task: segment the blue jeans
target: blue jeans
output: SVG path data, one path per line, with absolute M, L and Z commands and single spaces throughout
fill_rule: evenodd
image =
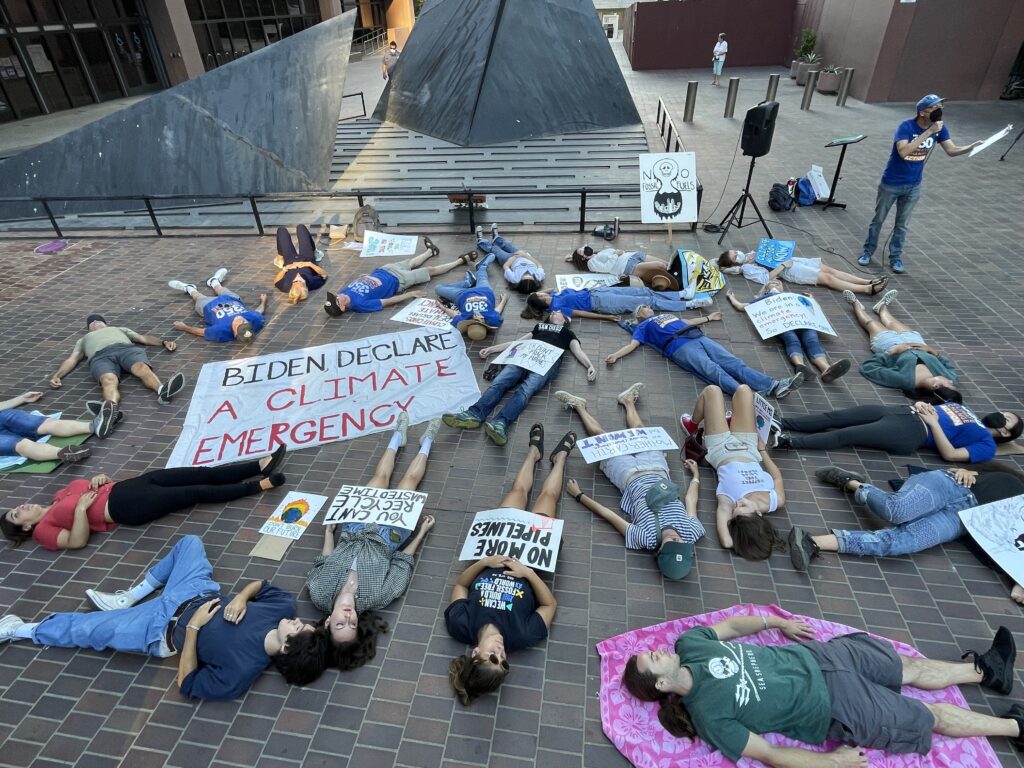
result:
M 474 287 L 491 288 L 487 272 L 489 265 L 496 259 L 492 253 L 479 262 L 475 269 L 475 285 L 468 277 L 460 283 L 442 284 L 435 287 L 436 292 L 441 298 L 454 304 L 458 301 L 458 296 L 462 291 Z
M 212 567 L 206 557 L 202 542 L 197 536 L 189 535 L 179 540 L 169 554 L 159 561 L 144 577 L 148 584 L 162 593 L 140 604 L 124 609 L 86 613 L 56 613 L 46 618 L 34 629 L 33 642 L 42 645 L 100 650 L 110 649 L 158 656 L 168 624 L 179 605 L 203 593 L 220 594 L 220 585 L 212 579 Z
M 680 312 L 688 309 L 689 302 L 679 299 L 679 292 L 656 292 L 647 288 L 619 287 L 610 286 L 591 289 L 591 305 L 594 312 L 610 314 L 621 314 L 633 312 L 639 305 L 649 305 L 654 311 Z
M 477 245 L 479 249 L 496 257 L 500 266 L 504 266 L 505 262 L 514 254 L 522 249 L 518 246 L 509 242 L 499 235 L 490 242 L 483 240 L 478 241 Z
M 537 374 L 511 364 L 507 364 L 477 402 L 467 410 L 480 421 L 485 420 L 509 390 L 516 388 L 512 395 L 493 421 L 501 421 L 507 426 L 515 421 L 526 407 L 530 399 L 548 383 L 557 376 L 561 363 L 561 358 L 544 374 Z
M 799 329 L 782 333 L 777 337 L 782 341 L 787 357 L 804 356 L 805 351 L 807 357 L 812 359 L 826 356 L 818 336 L 817 332 L 811 329 Z
M 873 256 L 876 250 L 881 227 L 894 203 L 897 209 L 895 223 L 889 247 L 890 259 L 901 258 L 904 242 L 913 209 L 919 198 L 921 190 L 921 183 L 915 184 L 892 186 L 880 183 L 877 192 L 874 217 L 869 226 L 868 234 L 863 247 L 863 254 Z
M 968 488 L 958 485 L 947 471 L 939 470 L 912 475 L 896 494 L 888 494 L 869 484 L 860 485 L 854 496 L 855 501 L 865 505 L 877 517 L 890 523 L 893 527 L 871 532 L 834 530 L 839 546 L 839 552 L 878 556 L 894 556 L 917 552 L 954 540 L 966 533 L 957 512 L 977 505 L 977 500 Z
M 741 360 L 716 342 L 706 337 L 701 337 L 682 344 L 672 353 L 671 358 L 675 363 L 704 381 L 718 386 L 727 394 L 731 396 L 741 384 L 746 384 L 757 392 L 768 392 L 775 383 L 774 379 L 759 371 L 752 369 Z

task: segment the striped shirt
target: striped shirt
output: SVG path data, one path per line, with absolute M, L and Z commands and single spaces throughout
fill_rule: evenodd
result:
M 638 476 L 629 483 L 624 492 L 620 504 L 621 510 L 630 521 L 625 534 L 625 544 L 628 549 L 653 551 L 658 548 L 659 534 L 654 516 L 646 502 L 646 494 L 651 487 L 664 478 L 661 474 L 652 473 Z M 683 504 L 679 499 L 665 505 L 658 514 L 662 527 L 674 529 L 686 543 L 695 542 L 705 534 L 704 528 L 698 519 L 687 514 Z

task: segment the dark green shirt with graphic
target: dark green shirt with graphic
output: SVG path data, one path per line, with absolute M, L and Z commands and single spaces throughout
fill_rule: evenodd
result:
M 799 644 L 764 647 L 719 640 L 711 628 L 702 627 L 687 631 L 678 638 L 675 646 L 681 665 L 689 668 L 694 680 L 693 689 L 681 699 L 690 713 L 698 735 L 734 762 L 739 760 L 751 734 L 779 733 L 808 744 L 820 744 L 825 740 L 830 724 L 830 698 L 820 669 L 809 651 Z

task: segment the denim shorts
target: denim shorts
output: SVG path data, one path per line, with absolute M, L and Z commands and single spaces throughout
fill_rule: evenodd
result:
M 669 469 L 663 451 L 644 451 L 639 453 L 617 456 L 603 460 L 599 464 L 600 469 L 613 484 L 622 492 L 633 478 L 640 474 L 654 473 L 669 477 Z
M 7 456 L 17 456 L 16 447 L 17 443 L 26 438 L 34 440 L 39 437 L 38 430 L 48 417 L 36 415 L 15 409 L 2 409 L 0 413 L 0 455 Z
M 900 332 L 891 330 L 886 330 L 877 334 L 871 339 L 870 344 L 871 351 L 876 354 L 888 352 L 892 348 L 898 345 L 905 344 L 925 344 L 924 340 L 921 334 L 915 331 Z
M 377 524 L 378 533 L 388 545 L 392 553 L 398 551 L 411 537 L 413 532 L 409 530 L 387 525 Z M 344 532 L 354 533 L 367 527 L 367 524 L 363 523 L 352 522 L 342 524 L 341 529 Z
M 632 274 L 638 264 L 643 263 L 646 259 L 646 253 L 637 252 L 630 256 L 625 265 L 623 275 L 628 276 Z

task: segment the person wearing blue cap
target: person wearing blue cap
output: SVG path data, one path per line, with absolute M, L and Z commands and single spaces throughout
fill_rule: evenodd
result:
M 611 457 L 600 462 L 600 469 L 622 494 L 620 506 L 625 518 L 583 493 L 576 479 L 570 479 L 566 487 L 567 493 L 588 509 L 611 524 L 624 538 L 627 549 L 655 552 L 658 569 L 667 579 L 682 580 L 692 568 L 694 543 L 706 533 L 697 516 L 697 500 L 699 492 L 699 477 L 696 462 L 688 461 L 686 465 L 691 477 L 684 503 L 680 501 L 678 486 L 670 478 L 664 451 L 644 451 L 636 453 Z M 556 397 L 579 415 L 590 437 L 607 432 L 587 409 L 587 400 L 567 392 L 558 390 Z M 636 383 L 618 395 L 617 402 L 625 408 L 627 428 L 634 429 L 644 426 L 635 406 L 644 384 Z
M 931 93 L 917 102 L 915 118 L 905 120 L 897 127 L 892 144 L 889 159 L 877 190 L 875 210 L 858 263 L 862 266 L 869 266 L 877 246 L 881 228 L 893 204 L 898 209 L 889 247 L 890 267 L 895 274 L 905 273 L 902 254 L 911 214 L 919 198 L 924 166 L 935 144 L 941 145 L 946 154 L 952 157 L 967 153 L 981 142 L 977 141 L 966 146 L 958 146 L 952 140 L 943 120 L 942 97 Z

